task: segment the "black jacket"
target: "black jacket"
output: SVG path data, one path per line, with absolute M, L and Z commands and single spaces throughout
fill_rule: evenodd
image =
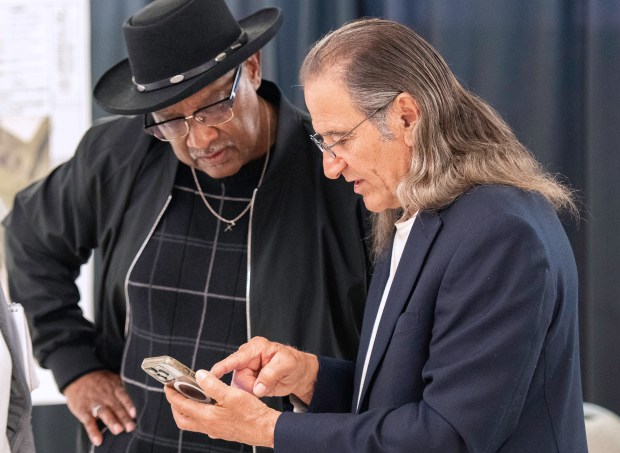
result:
M 32 328 L 35 354 L 42 365 L 52 370 L 60 389 L 87 372 L 104 368 L 119 372 L 125 335 L 126 309 L 125 281 L 132 261 L 164 210 L 170 196 L 178 162 L 169 145 L 142 132 L 142 117 L 113 117 L 93 126 L 85 135 L 74 157 L 17 195 L 10 215 L 5 219 L 9 288 L 12 299 L 24 304 Z M 359 198 L 345 182 L 328 180 L 322 173 L 321 155 L 308 138 L 312 131 L 308 117 L 290 104 L 272 83 L 264 81 L 258 93 L 280 109 L 276 145 L 264 182 L 257 193 L 250 220 L 249 279 L 250 319 L 248 336 L 261 335 L 314 353 L 351 359 L 356 355 L 370 268 L 364 242 L 367 215 Z M 74 282 L 83 263 L 87 261 L 93 250 L 97 252 L 94 326 L 84 318 L 78 304 L 80 297 Z

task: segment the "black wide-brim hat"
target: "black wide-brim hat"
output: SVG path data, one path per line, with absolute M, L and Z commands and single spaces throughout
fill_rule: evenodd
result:
M 272 39 L 282 22 L 281 10 L 275 7 L 263 9 L 242 20 L 236 21 L 223 0 L 155 0 L 128 19 L 123 25 L 128 57 L 111 68 L 100 78 L 94 89 L 94 98 L 101 107 L 112 113 L 130 115 L 154 112 L 174 104 L 194 94 L 243 62 Z

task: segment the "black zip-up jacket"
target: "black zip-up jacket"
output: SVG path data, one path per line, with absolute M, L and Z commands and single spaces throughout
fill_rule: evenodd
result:
M 12 211 L 5 220 L 10 298 L 24 304 L 30 323 L 35 354 L 42 366 L 52 369 L 60 390 L 84 374 L 101 368 L 119 372 L 126 330 L 126 279 L 129 268 L 145 239 L 161 215 L 171 193 L 178 162 L 169 145 L 142 132 L 143 117 L 114 117 L 97 123 L 86 133 L 73 157 L 52 171 L 49 176 L 24 189 L 16 197 Z M 312 130 L 309 118 L 289 103 L 274 84 L 264 81 L 258 93 L 279 108 L 278 130 L 275 149 L 263 183 L 256 193 L 250 221 L 249 258 L 249 336 L 261 335 L 317 354 L 354 359 L 357 350 L 370 268 L 364 243 L 367 214 L 360 199 L 344 180 L 330 181 L 322 173 L 321 154 L 309 139 Z M 96 249 L 95 325 L 85 319 L 78 305 L 80 297 L 75 282 L 82 264 L 86 261 Z

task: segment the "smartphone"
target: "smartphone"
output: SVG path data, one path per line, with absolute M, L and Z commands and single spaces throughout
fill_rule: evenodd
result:
M 215 400 L 205 395 L 195 379 L 195 372 L 174 358 L 167 356 L 159 356 L 155 357 L 149 357 L 144 359 L 141 366 L 144 371 L 152 377 L 163 384 L 173 388 L 186 397 L 195 401 L 208 404 L 215 404 Z

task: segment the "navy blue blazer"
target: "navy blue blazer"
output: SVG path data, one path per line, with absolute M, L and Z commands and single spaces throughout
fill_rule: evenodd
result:
M 479 186 L 470 190 L 441 212 L 422 212 L 416 217 L 390 290 L 369 363 L 358 412 L 356 406 L 362 368 L 378 307 L 389 275 L 389 254 L 377 265 L 368 296 L 357 364 L 321 357 L 318 377 L 309 414 L 283 413 L 278 420 L 275 433 L 275 452 L 442 452 L 568 452 L 587 452 L 583 414 L 578 344 L 578 290 L 576 266 L 571 247 L 559 219 L 548 202 L 539 195 L 506 186 Z

